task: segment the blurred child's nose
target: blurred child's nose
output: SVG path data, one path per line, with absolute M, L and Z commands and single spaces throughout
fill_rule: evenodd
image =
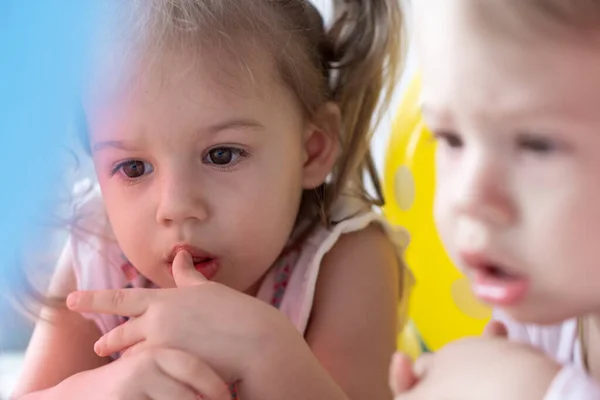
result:
M 513 223 L 516 217 L 516 210 L 510 195 L 508 168 L 504 165 L 501 157 L 497 157 L 481 152 L 472 152 L 472 154 L 465 154 L 463 161 L 455 173 L 456 179 L 454 206 L 456 214 L 460 216 L 467 216 L 496 227 L 505 227 Z
M 180 165 L 163 169 L 162 174 L 159 179 L 160 183 L 159 203 L 156 213 L 156 219 L 159 224 L 167 226 L 189 223 L 195 223 L 205 221 L 208 217 L 209 213 L 205 198 L 206 190 L 202 187 L 201 176 L 195 169 Z

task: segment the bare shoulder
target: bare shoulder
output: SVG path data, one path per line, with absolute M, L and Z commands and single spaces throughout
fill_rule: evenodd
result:
M 371 285 L 392 285 L 397 293 L 396 298 L 399 298 L 401 273 L 402 266 L 397 256 L 398 252 L 395 246 L 379 224 L 373 223 L 364 229 L 342 235 L 330 252 L 324 257 L 321 267 L 321 273 L 319 281 L 319 286 L 327 286 L 334 277 L 337 285 L 344 282 L 353 285 L 362 285 L 367 291 Z
M 307 338 L 313 352 L 350 398 L 391 398 L 387 385 L 387 372 L 390 359 L 396 347 L 398 307 L 400 295 L 400 263 L 395 246 L 380 226 L 374 223 L 364 229 L 343 235 L 322 261 Z

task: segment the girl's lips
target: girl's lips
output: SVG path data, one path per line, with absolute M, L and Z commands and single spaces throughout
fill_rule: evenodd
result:
M 498 306 L 513 306 L 522 301 L 526 296 L 529 289 L 529 282 L 525 277 L 508 275 L 492 268 L 483 267 L 475 269 L 472 285 L 474 294 L 483 301 Z
M 496 262 L 482 254 L 474 253 L 461 253 L 461 258 L 470 273 L 472 277 L 472 286 L 474 294 L 483 301 L 490 304 L 500 306 L 512 306 L 522 301 L 527 295 L 530 285 L 529 279 L 522 275 L 513 272 L 504 266 Z
M 206 279 L 211 280 L 217 273 L 219 269 L 219 263 L 216 257 L 198 248 L 183 242 L 182 244 L 175 245 L 167 256 L 165 261 L 172 274 L 172 264 L 177 254 L 181 251 L 185 251 L 191 255 L 195 269 L 204 275 Z
M 194 265 L 195 269 L 199 272 L 208 280 L 212 280 L 217 273 L 219 269 L 219 264 L 217 259 L 211 258 L 212 259 L 207 259 L 203 261 L 197 262 L 194 261 Z
M 207 258 L 205 259 L 193 259 L 195 269 L 199 272 L 208 280 L 212 280 L 217 273 L 219 269 L 219 264 L 218 259 L 214 258 Z M 172 263 L 168 263 L 168 268 L 172 274 Z
M 212 259 L 216 257 L 194 246 L 187 244 L 179 244 L 174 246 L 169 253 L 166 258 L 166 262 L 172 263 L 175 257 L 178 252 L 184 250 L 190 254 L 194 260 L 194 262 L 203 260 L 208 259 Z

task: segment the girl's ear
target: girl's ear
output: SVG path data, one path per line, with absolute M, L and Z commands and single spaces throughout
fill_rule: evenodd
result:
M 304 189 L 313 189 L 318 187 L 325 182 L 326 178 L 331 172 L 339 155 L 340 147 L 341 114 L 338 106 L 335 103 L 329 102 L 319 108 L 308 122 L 304 135 L 304 155 L 303 178 L 302 183 Z

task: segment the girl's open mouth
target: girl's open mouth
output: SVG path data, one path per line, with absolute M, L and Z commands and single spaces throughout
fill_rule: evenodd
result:
M 218 271 L 219 267 L 218 261 L 216 258 L 212 258 L 198 259 L 194 258 L 193 261 L 195 269 L 204 275 L 206 279 L 211 280 L 215 276 Z
M 529 280 L 524 276 L 514 272 L 505 267 L 485 258 L 483 255 L 472 253 L 464 253 L 460 255 L 468 269 L 472 278 L 472 286 L 474 294 L 484 302 L 499 306 L 509 306 L 514 305 L 524 299 L 529 289 Z
M 208 280 L 212 280 L 217 273 L 219 269 L 219 264 L 217 258 L 211 258 L 195 259 L 194 257 L 193 262 L 195 269 L 199 272 Z M 172 274 L 172 263 L 168 263 L 168 268 Z
M 192 257 L 192 261 L 196 270 L 204 275 L 207 280 L 212 280 L 219 270 L 219 263 L 217 258 L 210 254 L 196 247 L 186 244 L 181 244 L 174 246 L 169 254 L 166 258 L 166 263 L 172 274 L 172 264 L 178 251 L 187 251 Z

